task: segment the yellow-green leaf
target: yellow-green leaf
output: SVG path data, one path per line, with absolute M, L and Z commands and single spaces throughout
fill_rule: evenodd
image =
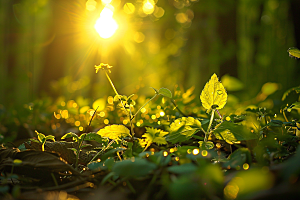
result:
M 227 93 L 223 85 L 218 79 L 217 75 L 215 74 L 214 73 L 211 77 L 211 79 L 206 84 L 200 95 L 200 99 L 204 108 L 208 110 L 209 110 L 213 107 L 211 106 L 218 106 L 215 108 L 219 109 L 222 109 L 225 105 L 227 101 Z
M 291 57 L 300 58 L 300 50 L 294 47 L 292 47 L 288 49 L 289 56 Z
M 146 127 L 146 133 L 141 136 L 144 138 L 146 138 L 147 141 L 151 143 L 155 142 L 156 143 L 159 145 L 163 144 L 167 144 L 166 140 L 164 136 L 168 134 L 169 133 L 162 130 L 150 127 Z
M 44 134 L 40 133 L 39 132 L 35 130 L 36 133 L 38 137 L 38 139 L 40 142 L 44 142 L 43 141 L 46 137 Z
M 170 126 L 169 132 L 171 133 L 166 136 L 166 140 L 174 144 L 176 143 L 185 141 L 192 137 L 195 133 L 201 129 L 201 122 L 198 120 L 192 117 L 183 117 L 178 119 L 176 119 Z
M 158 92 L 160 94 L 167 97 L 172 98 L 172 94 L 170 90 L 166 88 L 160 88 Z
M 100 137 L 104 137 L 115 140 L 120 140 L 120 138 L 123 138 L 127 136 L 130 136 L 130 132 L 128 128 L 122 125 L 112 125 L 108 126 L 104 127 L 106 128 L 101 129 L 96 133 L 102 136 Z

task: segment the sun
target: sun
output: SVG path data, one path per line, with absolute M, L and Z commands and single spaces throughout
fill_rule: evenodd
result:
M 118 24 L 117 23 L 113 18 L 113 7 L 111 6 L 107 6 L 101 11 L 100 16 L 97 20 L 94 26 L 94 27 L 100 36 L 102 38 L 106 39 L 112 37 L 118 28 Z

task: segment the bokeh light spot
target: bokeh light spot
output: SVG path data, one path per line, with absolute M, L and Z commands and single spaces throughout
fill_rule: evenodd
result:
M 199 149 L 194 149 L 192 153 L 194 154 L 192 155 L 198 155 L 199 153 Z
M 201 153 L 202 156 L 205 157 L 209 154 L 208 153 L 206 150 L 203 150 Z
M 152 0 L 145 0 L 143 5 L 143 9 L 142 7 L 144 13 L 150 15 L 148 14 L 152 14 L 154 12 L 155 6 L 155 2 Z
M 156 18 L 160 18 L 164 15 L 165 11 L 162 7 L 156 7 L 154 11 L 154 13 L 153 13 Z
M 138 43 L 142 43 L 144 41 L 145 37 L 145 35 L 141 32 L 136 32 L 134 35 L 134 41 Z
M 133 14 L 135 11 L 135 6 L 131 3 L 126 3 L 123 8 L 124 12 L 127 14 Z
M 243 165 L 243 169 L 246 170 L 250 169 L 249 168 L 249 164 L 248 163 L 244 163 Z
M 177 22 L 182 23 L 186 23 L 188 21 L 188 17 L 187 14 L 183 13 L 178 13 L 176 16 L 176 18 Z
M 109 120 L 107 119 L 105 119 L 104 122 L 104 124 L 109 124 Z

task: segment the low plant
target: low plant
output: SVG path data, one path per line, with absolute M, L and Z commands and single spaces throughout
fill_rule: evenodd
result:
M 154 95 L 143 101 L 139 101 L 135 95 L 125 95 L 119 94 L 110 77 L 112 66 L 105 64 L 95 65 L 96 72 L 103 71 L 109 82 L 115 94 L 111 103 L 100 111 L 96 108 L 92 109 L 85 104 L 78 106 L 77 102 L 85 102 L 81 99 L 67 102 L 70 106 L 61 103 L 57 106 L 60 110 L 54 113 L 54 118 L 52 123 L 58 126 L 58 122 L 74 123 L 71 119 L 67 122 L 69 114 L 81 124 L 88 125 L 79 132 L 68 132 L 59 139 L 68 141 L 56 141 L 53 135 L 45 135 L 36 131 L 39 140 L 32 140 L 35 144 L 39 144 L 38 148 L 34 148 L 27 142 L 18 148 L 1 148 L 0 153 L 0 169 L 4 186 L 0 186 L 0 193 L 9 194 L 9 179 L 18 179 L 20 185 L 39 186 L 39 190 L 47 190 L 50 184 L 53 190 L 67 190 L 77 194 L 88 188 L 102 192 L 101 188 L 108 188 L 111 192 L 115 191 L 132 199 L 140 198 L 163 199 L 248 199 L 268 197 L 272 197 L 274 191 L 283 191 L 283 194 L 293 194 L 294 190 L 298 184 L 300 151 L 298 147 L 299 143 L 300 129 L 299 115 L 300 105 L 298 101 L 300 90 L 300 86 L 289 89 L 282 96 L 282 107 L 277 110 L 261 105 L 268 105 L 268 96 L 277 91 L 277 85 L 273 83 L 266 83 L 254 101 L 243 102 L 232 104 L 232 95 L 214 73 L 201 91 L 199 100 L 193 93 L 193 87 L 185 91 L 176 86 L 173 93 L 167 88 L 154 89 Z M 288 49 L 289 54 L 294 57 L 299 58 L 299 49 Z M 126 119 L 129 123 L 117 124 L 118 118 Z M 110 123 L 102 123 L 104 117 L 109 118 Z M 24 192 L 31 189 L 21 188 Z M 40 185 L 47 181 L 47 186 Z

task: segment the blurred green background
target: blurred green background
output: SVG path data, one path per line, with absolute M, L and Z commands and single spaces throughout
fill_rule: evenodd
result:
M 0 95 L 0 105 L 22 105 L 44 96 L 49 96 L 53 97 L 64 96 L 69 99 L 81 96 L 92 99 L 114 94 L 103 73 L 95 73 L 94 64 L 107 63 L 113 66 L 111 77 L 120 94 L 127 95 L 138 92 L 148 94 L 154 93 L 149 87 L 159 88 L 166 87 L 173 90 L 175 84 L 187 89 L 195 85 L 195 94 L 199 94 L 210 77 L 214 72 L 220 77 L 227 75 L 238 78 L 244 85 L 243 89 L 239 92 L 240 98 L 246 100 L 257 95 L 264 83 L 269 82 L 279 83 L 279 90 L 273 98 L 280 98 L 286 89 L 300 85 L 300 61 L 288 57 L 287 48 L 292 47 L 300 47 L 300 0 L 151 0 L 104 0 L 58 0 L 0 0 L 0 7 Z M 114 18 L 119 26 L 114 35 L 106 39 L 101 38 L 94 28 L 94 24 L 105 6 L 114 7 Z

